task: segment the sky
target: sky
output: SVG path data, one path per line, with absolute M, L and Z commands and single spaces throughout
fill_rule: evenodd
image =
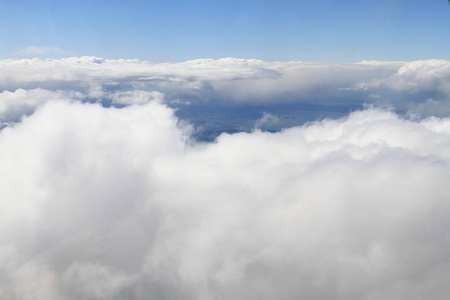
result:
M 450 75 L 448 1 L 126 1 L 0 1 L 0 300 L 175 300 L 287 300 L 310 299 L 325 300 L 448 299 L 450 271 Z
M 441 0 L 421 1 L 417 0 L 343 1 L 320 0 L 314 1 L 271 1 L 265 0 L 231 1 L 100 1 L 90 0 L 68 1 L 0 1 L 0 58 L 38 56 L 42 57 L 93 56 L 108 58 L 135 58 L 157 62 L 176 62 L 201 58 L 221 58 L 226 57 L 253 58 L 271 61 L 291 61 L 356 62 L 362 60 L 413 60 L 434 58 L 449 59 L 450 41 L 448 31 L 450 23 L 448 2 Z

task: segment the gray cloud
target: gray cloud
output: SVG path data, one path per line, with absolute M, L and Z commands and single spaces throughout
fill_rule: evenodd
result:
M 37 112 L 0 133 L 0 298 L 9 299 L 296 299 L 445 299 L 448 294 L 449 254 L 448 229 L 450 217 L 448 176 L 450 171 L 450 120 L 433 117 L 418 122 L 402 119 L 396 113 L 373 109 L 353 113 L 344 119 L 322 121 L 273 133 L 257 131 L 250 133 L 222 134 L 215 143 L 195 143 L 190 138 L 193 129 L 179 124 L 172 111 L 159 101 L 147 101 L 148 97 L 137 92 L 137 98 L 146 103 L 118 109 L 70 101 L 51 101 L 38 105 Z M 118 100 L 128 104 L 135 95 L 118 93 Z
M 269 129 L 275 125 L 277 125 L 279 122 L 279 118 L 276 116 L 265 112 L 261 118 L 257 120 L 256 120 L 255 124 L 254 129 L 264 129 L 268 128 Z

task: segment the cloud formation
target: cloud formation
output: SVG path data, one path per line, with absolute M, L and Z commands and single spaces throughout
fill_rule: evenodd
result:
M 450 172 L 450 130 L 449 101 L 450 62 L 439 60 L 404 62 L 363 62 L 352 64 L 277 62 L 228 58 L 218 60 L 206 59 L 177 63 L 155 64 L 137 60 L 110 60 L 92 57 L 56 59 L 13 59 L 0 61 L 0 298 L 16 300 L 41 299 L 232 299 L 445 299 L 449 293 L 447 284 L 450 267 L 447 227 L 450 219 L 448 176 Z M 219 113 L 227 106 L 242 108 L 258 104 L 265 109 L 246 125 L 253 132 L 223 133 L 212 143 L 198 142 L 194 138 L 198 129 L 174 116 L 175 109 L 209 107 Z M 346 118 L 318 121 L 272 133 L 264 130 L 279 130 L 292 122 L 272 106 L 307 102 L 339 111 L 339 105 L 368 104 L 370 108 L 349 114 Z M 237 115 L 232 110 L 212 121 L 222 131 Z
M 14 58 L 15 57 L 22 58 L 37 58 L 35 57 L 42 58 L 59 58 L 65 56 L 69 55 L 68 54 L 67 52 L 57 47 L 43 47 L 31 46 L 23 49 L 18 50 L 13 53 Z
M 109 103 L 121 105 L 138 104 L 145 100 L 138 96 L 125 99 L 127 95 L 158 92 L 164 94 L 167 102 L 173 106 L 188 104 L 197 104 L 213 106 L 222 103 L 233 105 L 267 105 L 289 103 L 351 104 L 358 105 L 368 104 L 393 108 L 402 113 L 407 112 L 418 118 L 431 115 L 446 116 L 450 112 L 449 99 L 450 62 L 442 60 L 431 60 L 407 62 L 387 62 L 365 61 L 359 63 L 343 64 L 303 62 L 265 62 L 260 60 L 227 58 L 217 60 L 209 59 L 202 59 L 178 63 L 167 63 L 155 64 L 145 61 L 119 59 L 115 60 L 92 57 L 57 59 L 9 59 L 0 61 L 0 91 L 13 93 L 20 89 L 27 91 L 41 89 L 51 92 L 78 93 L 77 99 L 83 101 Z M 14 108 L 18 116 L 17 107 L 23 107 L 23 116 L 30 113 L 29 104 L 15 103 Z
M 0 121 L 7 122 L 11 122 L 19 120 L 24 115 L 28 115 L 34 112 L 35 109 L 47 101 L 62 99 L 80 99 L 84 98 L 84 95 L 78 92 L 72 91 L 52 91 L 38 88 L 28 90 L 18 89 L 13 92 L 7 91 L 7 90 L 0 93 Z
M 445 299 L 449 293 L 450 247 L 447 230 L 450 218 L 449 188 L 450 158 L 450 119 L 433 117 L 420 121 L 405 120 L 392 112 L 373 109 L 352 113 L 345 119 L 322 121 L 273 133 L 257 131 L 250 133 L 222 134 L 215 143 L 197 143 L 191 139 L 192 128 L 179 123 L 172 110 L 159 101 L 135 100 L 146 103 L 120 109 L 75 101 L 50 101 L 39 105 L 36 112 L 19 123 L 0 131 L 0 299 L 246 299 Z M 129 103 L 132 96 L 119 94 L 122 103 Z

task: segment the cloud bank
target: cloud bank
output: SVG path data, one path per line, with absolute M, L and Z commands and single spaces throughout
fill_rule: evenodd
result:
M 322 121 L 273 133 L 256 130 L 250 133 L 221 134 L 215 143 L 197 143 L 191 139 L 192 128 L 179 123 L 172 110 L 159 100 L 143 101 L 139 93 L 135 101 L 146 103 L 119 109 L 95 104 L 56 100 L 39 103 L 37 112 L 0 132 L 0 298 L 7 299 L 276 299 L 446 299 L 449 293 L 450 247 L 448 231 L 450 216 L 450 152 L 450 119 L 433 117 L 418 121 L 405 120 L 394 113 L 376 109 L 355 112 L 343 119 Z M 120 94 L 121 103 L 131 103 L 134 95 Z
M 57 47 L 43 47 L 31 46 L 23 49 L 18 50 L 12 53 L 13 57 L 24 58 L 35 58 L 33 57 L 47 58 L 51 57 L 54 58 L 58 58 L 63 57 L 68 55 L 69 54 L 65 51 Z
M 118 59 L 114 60 L 90 57 L 56 59 L 9 59 L 0 61 L 0 102 L 5 110 L 15 110 L 14 119 L 21 115 L 27 115 L 43 101 L 33 99 L 23 100 L 19 94 L 15 103 L 11 102 L 11 94 L 21 89 L 34 94 L 38 88 L 41 93 L 62 93 L 62 98 L 67 98 L 67 94 L 83 102 L 101 102 L 108 105 L 126 105 L 142 103 L 146 99 L 153 99 L 155 92 L 165 94 L 166 102 L 172 106 L 195 104 L 214 106 L 219 104 L 234 105 L 275 105 L 289 103 L 350 104 L 361 105 L 366 104 L 393 108 L 398 112 L 421 118 L 428 116 L 446 116 L 450 112 L 449 105 L 450 62 L 442 60 L 431 60 L 407 62 L 387 62 L 365 61 L 358 63 L 344 64 L 301 62 L 265 62 L 260 60 L 227 58 L 217 60 L 203 59 L 177 63 L 152 64 L 146 61 Z M 141 92 L 141 96 L 125 97 Z

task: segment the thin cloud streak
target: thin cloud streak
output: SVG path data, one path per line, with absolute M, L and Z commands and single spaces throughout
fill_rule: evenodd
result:
M 32 46 L 12 52 L 12 56 L 16 58 L 60 58 L 65 56 L 69 56 L 69 52 L 67 52 L 57 47 L 43 47 Z

